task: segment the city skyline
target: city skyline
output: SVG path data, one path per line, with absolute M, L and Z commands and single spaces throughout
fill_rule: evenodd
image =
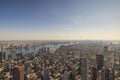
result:
M 6 0 L 7 1 L 1 0 L 0 3 L 0 32 L 1 32 L 0 36 L 0 40 L 87 40 L 85 39 L 92 40 L 120 40 L 120 34 L 119 29 L 120 31 L 120 25 L 119 20 L 120 22 L 120 15 L 119 17 L 120 11 L 120 7 L 119 3 L 120 1 L 116 0 L 117 1 L 109 1 L 105 0 L 97 1 L 90 0 L 92 1 L 86 0 L 87 1 L 79 0 L 43 0 L 45 1 L 41 0 L 40 1 L 36 0 L 28 0 L 24 1 L 24 0 L 19 1 L 13 0 L 12 1 Z

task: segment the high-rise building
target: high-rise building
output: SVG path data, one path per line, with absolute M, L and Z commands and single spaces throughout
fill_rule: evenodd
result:
M 0 62 L 4 62 L 5 60 L 5 52 L 0 52 Z
M 109 69 L 105 69 L 105 78 L 106 80 L 110 80 L 110 70 Z
M 104 80 L 110 80 L 110 70 L 107 68 L 103 68 L 101 71 L 101 79 Z
M 96 67 L 91 67 L 90 76 L 90 80 L 97 80 L 97 71 Z
M 104 56 L 103 55 L 97 54 L 96 56 L 96 60 L 97 70 L 101 70 L 104 64 Z
M 64 80 L 69 80 L 69 73 L 70 72 L 66 71 L 64 73 Z
M 119 67 L 120 65 L 120 41 L 119 44 L 119 55 L 118 53 L 119 61 Z M 119 78 L 120 76 L 120 66 L 119 68 Z
M 44 67 L 44 73 L 43 77 L 44 75 L 44 80 L 50 80 L 49 75 L 50 71 L 48 67 Z
M 78 70 L 78 74 L 81 75 L 81 62 L 79 58 L 79 66 L 77 70 Z
M 8 54 L 8 60 L 9 60 L 13 59 L 13 55 L 12 54 Z
M 69 74 L 69 78 L 68 76 L 69 80 L 75 80 L 75 77 L 76 75 L 74 71 L 71 71 Z
M 3 52 L 3 46 L 1 46 L 1 52 Z
M 106 61 L 110 60 L 109 59 L 110 55 L 109 56 L 110 52 L 109 54 L 109 47 L 111 46 L 104 46 L 103 52 L 104 51 L 103 53 L 105 61 L 103 62 L 108 63 L 104 65 L 106 66 L 109 66 L 110 63 Z M 107 64 L 108 64 L 109 65 L 107 65 Z
M 114 69 L 110 69 L 110 80 L 114 80 L 115 78 Z
M 80 65 L 81 75 L 81 80 L 88 80 L 88 66 L 87 59 L 85 58 L 80 58 L 80 62 L 81 66 Z
M 24 80 L 24 65 L 16 67 L 15 66 L 12 70 L 12 72 L 13 80 Z
M 102 72 L 100 69 L 97 73 L 97 80 L 102 80 L 101 78 L 102 74 L 101 76 Z
M 2 79 L 2 72 L 0 70 L 0 79 Z
M 72 71 L 72 80 L 75 80 L 76 73 L 76 69 L 74 68 Z
M 48 46 L 47 49 L 48 52 L 50 50 Z
M 108 46 L 104 46 L 104 53 L 105 55 L 108 51 Z
M 16 57 L 19 59 L 21 59 L 23 56 L 22 52 L 18 52 L 17 54 L 16 52 Z

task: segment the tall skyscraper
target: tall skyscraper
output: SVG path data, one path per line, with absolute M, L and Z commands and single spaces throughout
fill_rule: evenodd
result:
M 47 49 L 48 52 L 50 50 L 48 46 Z
M 104 46 L 104 53 L 105 55 L 108 51 L 108 46 Z
M 120 41 L 119 43 L 119 51 L 118 55 L 119 59 L 119 70 L 118 73 L 120 78 Z
M 44 67 L 44 73 L 43 77 L 44 75 L 44 80 L 50 80 L 49 75 L 50 72 L 48 67 Z
M 8 60 L 9 60 L 13 59 L 13 55 L 12 54 L 8 54 Z
M 3 52 L 3 46 L 1 46 L 1 52 Z
M 5 60 L 5 52 L 0 52 L 0 62 L 4 62 Z
M 69 80 L 75 80 L 75 75 L 76 77 L 75 70 L 74 70 L 70 72 L 69 75 Z
M 23 57 L 23 53 L 22 52 L 18 52 L 17 54 L 16 52 L 16 56 L 19 60 L 20 59 Z
M 15 66 L 12 70 L 12 72 L 13 80 L 24 80 L 24 65 L 16 67 Z
M 97 71 L 96 67 L 91 67 L 90 76 L 90 80 L 97 80 Z
M 104 80 L 111 80 L 110 77 L 110 70 L 107 68 L 103 68 L 101 71 L 101 79 Z
M 107 69 L 105 69 L 105 80 L 110 80 L 110 71 L 107 67 Z
M 85 58 L 80 58 L 80 62 L 81 66 L 80 65 L 81 75 L 81 80 L 88 80 L 88 66 L 87 59 Z
M 4 62 L 5 60 L 5 56 L 6 58 L 5 53 L 3 49 L 3 46 L 1 46 L 0 57 L 0 62 Z
M 97 70 L 101 70 L 104 64 L 104 56 L 103 55 L 97 54 L 96 56 L 96 60 Z
M 68 71 L 65 71 L 64 74 L 64 80 L 68 80 L 69 76 L 69 75 Z
M 111 69 L 110 72 L 110 80 L 114 80 L 115 78 L 115 76 L 114 69 Z

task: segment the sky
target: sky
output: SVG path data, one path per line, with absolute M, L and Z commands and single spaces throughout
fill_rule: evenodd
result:
M 0 0 L 0 40 L 87 40 L 85 39 L 92 40 L 120 40 L 120 0 Z

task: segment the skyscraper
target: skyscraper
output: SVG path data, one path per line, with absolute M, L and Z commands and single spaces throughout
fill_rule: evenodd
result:
M 97 80 L 97 71 L 96 67 L 91 67 L 90 76 L 90 80 Z
M 119 67 L 120 65 L 120 41 L 119 44 L 119 55 L 118 53 L 119 59 Z M 119 78 L 120 76 L 120 66 L 119 68 Z
M 6 57 L 5 54 L 3 47 L 2 45 L 0 48 L 1 52 L 0 50 L 0 63 L 3 64 L 4 64 L 4 62 L 6 58 L 4 57 Z
M 44 80 L 50 80 L 49 75 L 50 72 L 48 67 L 44 67 L 44 73 L 43 77 L 44 75 Z
M 115 78 L 115 76 L 114 69 L 111 69 L 110 72 L 110 80 L 114 80 Z
M 1 52 L 3 52 L 3 46 L 1 46 Z
M 88 80 L 88 66 L 87 59 L 85 58 L 80 58 L 80 62 L 81 66 L 80 65 L 81 75 L 81 80 Z
M 110 80 L 110 70 L 108 68 L 104 68 L 100 71 L 102 71 L 101 74 L 101 79 L 104 80 Z
M 5 52 L 0 52 L 0 62 L 4 62 L 5 60 Z
M 22 52 L 18 52 L 17 54 L 16 52 L 16 56 L 19 60 L 20 59 L 23 57 L 23 53 Z
M 24 66 L 22 65 L 23 66 L 14 67 L 12 70 L 12 72 L 13 80 L 24 80 Z
M 105 69 L 105 78 L 106 80 L 110 80 L 110 70 L 109 69 Z
M 64 80 L 68 80 L 69 74 L 68 70 L 67 72 L 66 70 L 64 73 Z
M 105 55 L 108 51 L 108 46 L 104 46 L 104 53 Z
M 104 64 L 104 56 L 103 55 L 97 54 L 96 56 L 96 60 L 97 70 L 101 70 Z

